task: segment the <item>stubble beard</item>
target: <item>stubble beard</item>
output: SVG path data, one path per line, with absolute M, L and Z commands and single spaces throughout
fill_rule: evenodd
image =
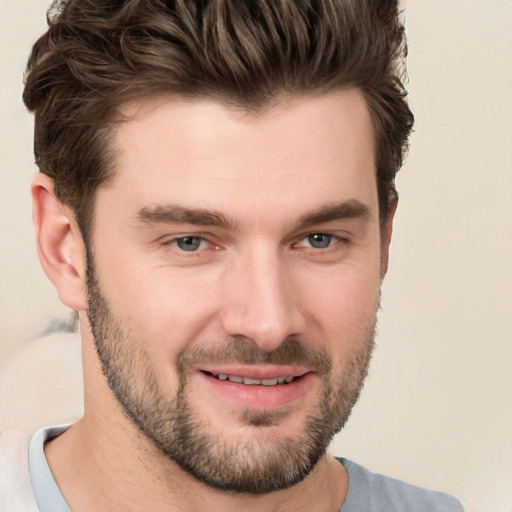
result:
M 355 347 L 342 370 L 337 375 L 333 374 L 331 357 L 325 350 L 297 338 L 285 339 L 279 347 L 270 352 L 261 351 L 250 339 L 228 338 L 222 342 L 188 345 L 177 357 L 175 368 L 179 379 L 178 389 L 172 398 L 160 388 L 151 365 L 144 340 L 132 338 L 128 324 L 111 311 L 108 301 L 101 292 L 92 260 L 89 256 L 86 279 L 88 303 L 88 317 L 97 353 L 110 389 L 125 415 L 167 457 L 199 481 L 219 490 L 258 495 L 288 488 L 302 481 L 325 454 L 331 440 L 344 426 L 361 391 L 374 345 L 376 312 L 361 333 L 361 338 L 351 345 Z M 295 364 L 313 368 L 322 381 L 322 393 L 317 403 L 308 410 L 300 435 L 276 437 L 268 434 L 269 428 L 279 424 L 281 411 L 245 411 L 240 414 L 240 423 L 251 428 L 251 434 L 235 439 L 213 429 L 199 411 L 194 409 L 189 391 L 190 369 L 198 362 L 207 362 L 251 364 Z

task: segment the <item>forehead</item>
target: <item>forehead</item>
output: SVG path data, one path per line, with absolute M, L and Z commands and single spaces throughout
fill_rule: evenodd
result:
M 283 212 L 298 207 L 297 200 L 306 208 L 317 208 L 319 202 L 337 202 L 356 198 L 367 203 L 376 202 L 373 130 L 366 102 L 357 90 L 346 90 L 320 96 L 293 98 L 258 114 L 244 113 L 214 101 L 173 98 L 160 98 L 128 106 L 125 111 L 127 121 L 118 126 L 115 137 L 117 171 L 115 176 L 99 194 L 108 194 L 110 201 L 130 202 L 133 209 L 168 203 L 194 207 L 240 210 L 240 214 L 249 207 L 259 209 L 283 207 Z

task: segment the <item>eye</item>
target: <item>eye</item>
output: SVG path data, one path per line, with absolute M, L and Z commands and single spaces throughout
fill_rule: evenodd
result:
M 301 242 L 300 246 L 309 246 L 316 249 L 323 249 L 327 248 L 332 245 L 332 243 L 338 241 L 333 235 L 322 233 L 314 233 L 309 235 Z
M 194 252 L 203 249 L 207 248 L 209 246 L 209 242 L 205 239 L 201 237 L 197 236 L 185 236 L 173 240 L 169 243 L 176 245 L 180 250 L 188 252 Z

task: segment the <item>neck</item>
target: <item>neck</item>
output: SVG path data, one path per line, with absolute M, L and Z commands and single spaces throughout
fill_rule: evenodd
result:
M 343 503 L 348 487 L 348 477 L 342 465 L 330 457 L 323 457 L 308 476 L 302 482 L 288 489 L 257 496 L 224 492 L 209 487 L 186 473 L 173 462 L 164 456 L 131 425 L 122 425 L 118 431 L 112 430 L 112 421 L 107 425 L 93 425 L 86 416 L 59 437 L 45 446 L 45 452 L 52 471 L 64 497 L 73 511 L 82 512 L 101 510 L 130 512 L 139 510 L 189 512 L 204 510 L 205 502 L 211 512 L 227 512 L 243 510 L 249 512 L 278 512 L 314 510 L 320 512 L 337 512 Z M 74 484 L 80 480 L 80 488 Z

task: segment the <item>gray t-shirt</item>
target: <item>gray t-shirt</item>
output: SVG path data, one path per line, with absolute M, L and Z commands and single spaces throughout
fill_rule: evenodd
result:
M 35 499 L 39 512 L 71 512 L 70 508 L 67 504 L 57 485 L 49 467 L 43 448 L 45 442 L 63 433 L 69 426 L 62 426 L 60 427 L 51 427 L 40 430 L 34 434 L 30 443 L 28 455 L 30 478 Z
M 391 478 L 378 474 L 373 473 L 361 466 L 344 458 L 339 459 L 347 470 L 349 478 L 349 487 L 345 501 L 339 512 L 463 512 L 463 507 L 457 499 L 447 494 L 428 490 Z M 46 428 L 39 431 L 34 435 L 30 443 L 28 456 L 31 482 L 35 499 L 40 512 L 70 512 L 71 510 L 60 492 L 49 467 L 44 454 L 43 446 L 46 441 L 64 432 L 67 426 Z

